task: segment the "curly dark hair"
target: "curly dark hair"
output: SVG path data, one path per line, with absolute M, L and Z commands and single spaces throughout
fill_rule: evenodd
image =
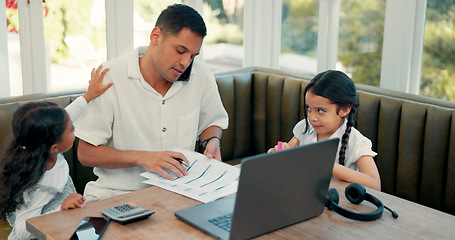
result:
M 354 82 L 344 73 L 340 71 L 330 70 L 317 74 L 306 87 L 304 91 L 304 96 L 309 91 L 316 95 L 329 99 L 332 103 L 337 105 L 337 113 L 342 108 L 351 106 L 351 112 L 346 116 L 347 120 L 347 125 L 346 130 L 341 139 L 341 146 L 339 154 L 339 163 L 344 166 L 345 162 L 346 149 L 352 127 L 353 127 L 356 120 L 356 114 L 358 109 L 359 103 Z M 310 122 L 306 121 L 305 133 L 308 131 Z M 305 119 L 308 119 L 306 108 L 304 112 Z M 304 106 L 306 106 L 306 98 L 304 97 Z
M 1 158 L 0 167 L 0 217 L 4 218 L 11 213 L 15 211 L 17 207 L 23 203 L 23 192 L 28 188 L 36 184 L 43 175 L 45 171 L 45 167 L 49 157 L 49 150 L 52 145 L 59 142 L 65 130 L 67 122 L 69 119 L 68 115 L 64 109 L 55 103 L 49 102 L 30 102 L 20 107 L 14 114 L 12 123 L 13 135 L 7 149 Z
M 182 29 L 187 28 L 198 34 L 202 37 L 205 37 L 207 32 L 205 23 L 203 19 L 197 11 L 191 7 L 183 4 L 174 4 L 169 6 L 164 10 L 162 11 L 157 20 L 155 26 L 160 28 L 166 38 L 169 35 L 177 35 Z

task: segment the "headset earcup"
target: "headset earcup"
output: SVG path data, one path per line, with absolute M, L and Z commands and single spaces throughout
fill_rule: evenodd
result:
M 339 196 L 337 190 L 333 188 L 330 188 L 328 192 L 327 200 L 326 205 L 327 208 L 331 210 L 335 210 L 336 205 L 339 203 Z
M 358 204 L 362 202 L 365 198 L 366 190 L 364 186 L 356 183 L 352 183 L 347 187 L 345 189 L 345 195 L 348 200 L 352 203 L 354 204 Z

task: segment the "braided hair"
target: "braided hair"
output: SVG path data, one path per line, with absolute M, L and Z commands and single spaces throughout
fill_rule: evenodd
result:
M 346 150 L 351 130 L 354 125 L 359 104 L 354 82 L 343 72 L 334 70 L 329 70 L 318 74 L 311 80 L 304 90 L 304 96 L 309 91 L 316 95 L 329 99 L 332 103 L 337 105 L 337 114 L 343 107 L 351 107 L 350 113 L 346 116 L 347 120 L 347 124 L 345 132 L 342 137 L 341 142 L 341 146 L 339 154 L 339 164 L 344 166 L 345 162 Z M 304 133 L 308 131 L 310 123 L 306 120 L 306 127 Z M 308 119 L 308 114 L 306 110 L 304 112 L 305 119 Z M 304 98 L 304 106 L 306 106 L 306 99 Z
M 24 202 L 23 195 L 24 191 L 38 182 L 45 172 L 46 163 L 49 158 L 49 151 L 51 146 L 56 143 L 60 142 L 62 136 L 70 119 L 66 111 L 55 103 L 49 102 L 30 102 L 20 107 L 14 114 L 12 123 L 13 133 L 12 139 L 5 153 L 1 158 L 0 167 L 0 218 L 4 218 L 11 213 Z

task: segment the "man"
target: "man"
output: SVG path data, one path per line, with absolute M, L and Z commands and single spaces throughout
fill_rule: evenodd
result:
M 222 130 L 228 127 L 228 117 L 220 98 L 214 76 L 206 66 L 193 60 L 199 53 L 206 31 L 205 23 L 200 15 L 191 7 L 175 3 L 161 13 L 151 34 L 149 47 L 140 47 L 129 56 L 104 63 L 103 66 L 110 69 L 105 78 L 105 83 L 113 81 L 114 85 L 103 95 L 94 100 L 83 117 L 76 124 L 76 136 L 80 138 L 78 156 L 81 163 L 86 166 L 93 166 L 98 179 L 87 184 L 84 194 L 89 202 L 140 189 L 149 186 L 143 183 L 144 178 L 139 175 L 145 170 L 156 172 L 169 179 L 173 177 L 165 171 L 170 171 L 179 177 L 186 175 L 186 170 L 178 158 L 187 163 L 188 161 L 182 153 L 170 151 L 175 148 L 194 150 L 197 138 L 204 142 L 205 150 L 204 155 L 221 161 L 220 142 Z M 189 72 L 189 80 L 181 79 Z

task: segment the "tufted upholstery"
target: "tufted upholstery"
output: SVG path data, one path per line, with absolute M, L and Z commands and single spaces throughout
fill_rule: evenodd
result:
M 379 153 L 375 159 L 380 172 L 383 191 L 448 213 L 455 214 L 455 132 L 455 103 L 357 84 L 360 103 L 356 128 L 373 141 L 373 150 Z M 230 117 L 229 128 L 223 132 L 222 145 L 223 160 L 233 163 L 237 162 L 243 157 L 265 152 L 279 140 L 289 140 L 292 136 L 292 128 L 303 116 L 303 90 L 311 77 L 295 75 L 275 70 L 258 68 L 245 68 L 220 72 L 215 74 L 223 103 Z M 63 92 L 65 93 L 41 94 L 0 99 L 0 144 L 4 143 L 7 135 L 11 133 L 11 123 L 12 113 L 25 101 L 49 99 L 65 106 L 83 91 Z M 76 159 L 77 140 L 74 147 L 65 154 L 70 166 L 71 175 L 78 191 L 82 192 L 86 182 L 95 178 L 91 168 L 82 166 Z

